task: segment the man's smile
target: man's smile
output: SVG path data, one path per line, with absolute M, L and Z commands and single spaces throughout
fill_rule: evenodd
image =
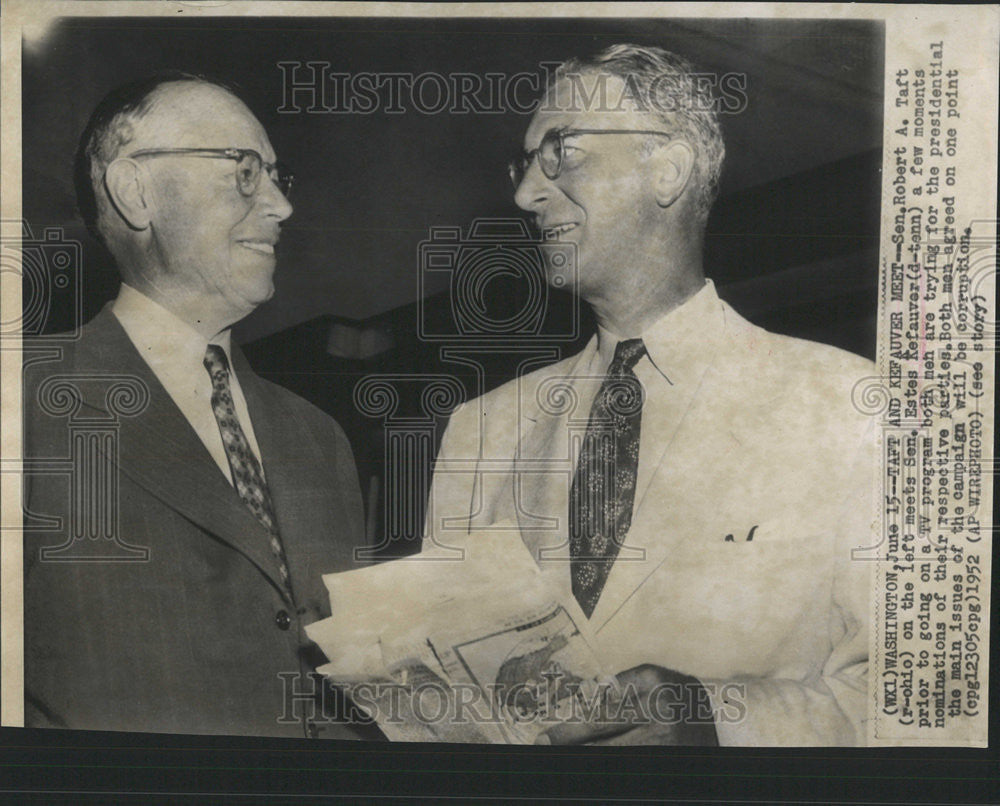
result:
M 559 238 L 560 236 L 577 228 L 579 224 L 575 222 L 569 222 L 543 227 L 541 229 L 542 240 L 554 240 Z
M 245 248 L 260 254 L 269 255 L 274 255 L 274 245 L 271 241 L 261 240 L 241 240 L 236 242 Z

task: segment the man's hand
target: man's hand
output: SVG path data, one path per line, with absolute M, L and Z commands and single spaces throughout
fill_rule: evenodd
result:
M 718 746 L 710 699 L 706 690 L 695 678 L 658 666 L 645 664 L 619 673 L 616 677 L 619 687 L 605 689 L 603 700 L 580 719 L 567 720 L 548 729 L 538 736 L 536 744 L 650 745 L 705 746 Z

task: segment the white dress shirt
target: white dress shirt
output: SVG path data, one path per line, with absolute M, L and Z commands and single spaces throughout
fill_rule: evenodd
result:
M 647 352 L 636 364 L 633 370 L 644 389 L 643 423 L 653 422 L 658 430 L 664 433 L 674 433 L 691 397 L 711 357 L 701 344 L 705 330 L 715 325 L 719 315 L 719 303 L 713 280 L 706 279 L 704 286 L 682 304 L 657 320 L 641 336 Z M 581 394 L 581 399 L 593 399 L 612 362 L 617 344 L 626 338 L 598 326 L 597 349 L 587 367 L 587 375 L 593 378 L 592 387 Z M 646 489 L 652 471 L 660 458 L 655 441 L 641 436 L 637 476 L 635 506 L 639 503 L 641 492 Z
M 244 396 L 232 364 L 230 349 L 230 330 L 224 330 L 210 341 L 185 322 L 134 288 L 122 282 L 119 294 L 112 306 L 112 311 L 135 347 L 182 413 L 229 482 L 234 483 L 217 421 L 211 407 L 212 381 L 203 363 L 208 343 L 216 344 L 223 349 L 230 364 L 230 383 L 232 396 L 238 418 L 251 448 L 259 461 L 261 456 Z

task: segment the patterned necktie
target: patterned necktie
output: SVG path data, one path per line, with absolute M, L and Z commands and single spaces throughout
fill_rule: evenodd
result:
M 647 351 L 641 339 L 631 339 L 618 343 L 606 377 L 593 402 L 570 493 L 569 514 L 572 590 L 587 617 L 592 615 L 609 573 L 630 526 L 635 492 L 639 450 L 643 389 L 632 368 Z
M 217 345 L 208 344 L 203 364 L 209 372 L 212 383 L 211 405 L 219 428 L 235 487 L 241 499 L 254 516 L 269 533 L 269 545 L 278 563 L 281 578 L 288 596 L 292 598 L 291 584 L 286 560 L 278 529 L 270 493 L 263 475 L 260 463 L 250 447 L 237 416 L 231 392 L 229 362 L 223 349 Z

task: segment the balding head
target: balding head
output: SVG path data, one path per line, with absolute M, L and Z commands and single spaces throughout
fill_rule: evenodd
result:
M 81 137 L 75 159 L 74 178 L 78 208 L 89 231 L 100 240 L 107 242 L 107 236 L 101 223 L 109 211 L 108 200 L 101 188 L 107 166 L 135 141 L 137 127 L 150 113 L 164 93 L 165 88 L 182 84 L 194 84 L 210 86 L 229 92 L 222 85 L 194 75 L 176 71 L 171 71 L 123 85 L 110 92 L 96 107 Z

